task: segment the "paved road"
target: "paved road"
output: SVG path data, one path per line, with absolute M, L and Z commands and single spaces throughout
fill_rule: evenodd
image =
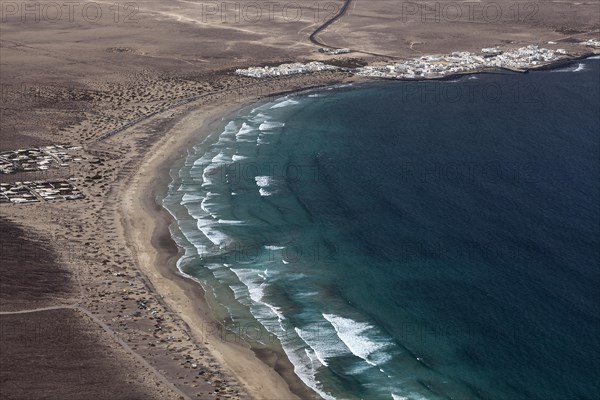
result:
M 337 14 L 325 22 L 321 25 L 309 36 L 309 40 L 313 43 L 321 47 L 333 48 L 334 49 L 340 49 L 337 47 L 328 45 L 318 39 L 317 36 L 328 27 L 346 14 L 353 0 L 346 0 L 342 6 Z M 391 59 L 398 58 L 397 56 L 372 52 L 351 48 L 350 47 L 351 52 L 371 55 L 380 57 L 391 58 Z
M 324 30 L 344 15 L 348 9 L 352 1 L 353 0 L 346 0 L 336 15 L 326 21 L 320 26 L 310 35 L 309 40 L 314 44 L 318 45 L 322 47 L 330 47 L 317 39 L 318 34 Z

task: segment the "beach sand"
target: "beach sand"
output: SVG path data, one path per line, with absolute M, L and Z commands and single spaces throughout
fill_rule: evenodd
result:
M 136 131 L 147 133 L 148 126 L 153 126 L 159 135 L 156 141 L 145 140 L 142 147 L 136 149 L 139 159 L 123 178 L 119 177 L 111 188 L 114 204 L 103 207 L 114 210 L 111 221 L 119 221 L 115 225 L 115 232 L 118 242 L 124 242 L 133 252 L 133 261 L 145 278 L 150 291 L 157 294 L 165 313 L 171 315 L 174 321 L 183 321 L 179 326 L 187 346 L 196 350 L 195 363 L 210 369 L 213 376 L 209 381 L 222 394 L 240 398 L 275 399 L 319 398 L 293 372 L 293 366 L 282 352 L 265 349 L 252 349 L 237 336 L 224 335 L 219 322 L 215 320 L 205 300 L 200 284 L 180 274 L 175 265 L 180 254 L 171 237 L 168 228 L 173 221 L 171 216 L 160 204 L 171 178 L 169 174 L 170 168 L 186 154 L 186 149 L 220 127 L 221 117 L 234 111 L 246 103 L 257 100 L 256 92 L 241 93 L 233 91 L 203 105 L 193 103 L 180 110 L 178 116 L 168 121 L 150 121 L 129 132 L 126 138 L 135 142 Z M 268 97 L 274 97 L 279 93 L 305 89 L 310 87 L 357 80 L 344 74 L 329 73 L 293 77 L 280 82 L 265 82 L 261 93 L 269 93 Z M 107 140 L 121 143 L 124 139 L 117 135 Z
M 149 153 L 139 168 L 146 173 L 134 175 L 128 183 L 128 187 L 123 194 L 120 213 L 125 238 L 129 244 L 135 244 L 137 262 L 143 272 L 150 280 L 156 291 L 162 295 L 167 306 L 186 323 L 195 339 L 204 344 L 219 363 L 224 366 L 231 375 L 235 376 L 253 398 L 276 399 L 296 399 L 298 394 L 305 398 L 313 396 L 293 374 L 292 367 L 288 360 L 272 353 L 270 365 L 257 360 L 257 356 L 245 345 L 227 340 L 214 329 L 218 321 L 214 320 L 204 298 L 203 290 L 198 283 L 178 273 L 175 262 L 179 255 L 176 247 L 169 234 L 168 227 L 172 220 L 170 214 L 156 203 L 161 198 L 170 180 L 169 172 L 171 167 L 185 152 L 190 145 L 198 142 L 211 132 L 210 127 L 217 125 L 221 116 L 229 113 L 240 106 L 229 106 L 225 104 L 215 104 L 190 113 L 176 124 L 169 132 Z M 288 378 L 287 382 L 273 368 Z

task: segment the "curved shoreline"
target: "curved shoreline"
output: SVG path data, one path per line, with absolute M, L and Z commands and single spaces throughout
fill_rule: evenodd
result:
M 153 290 L 159 294 L 165 306 L 169 309 L 184 323 L 186 331 L 201 347 L 205 347 L 231 377 L 238 381 L 253 399 L 316 399 L 321 398 L 303 383 L 294 372 L 294 367 L 284 354 L 268 349 L 257 349 L 239 341 L 225 341 L 218 330 L 219 324 L 206 300 L 204 291 L 198 282 L 182 274 L 176 265 L 181 253 L 171 235 L 169 228 L 174 221 L 173 216 L 160 204 L 171 180 L 170 169 L 187 154 L 187 149 L 207 137 L 214 127 L 220 123 L 223 116 L 230 114 L 252 102 L 260 99 L 250 97 L 232 103 L 233 98 L 225 97 L 201 108 L 190 103 L 183 116 L 165 134 L 161 139 L 145 150 L 147 154 L 140 163 L 137 171 L 126 182 L 126 188 L 119 200 L 117 213 L 128 246 L 134 251 L 140 271 L 148 278 Z M 298 83 L 282 82 L 271 95 L 282 95 L 317 87 L 330 86 L 345 80 L 339 77 L 331 78 L 321 77 L 321 81 L 314 79 L 298 79 Z
M 125 229 L 130 246 L 142 250 L 137 253 L 140 268 L 148 277 L 156 291 L 161 294 L 163 300 L 187 325 L 188 330 L 197 342 L 203 343 L 226 370 L 240 381 L 252 397 L 256 397 L 260 393 L 271 398 L 292 399 L 298 398 L 287 389 L 288 384 L 265 363 L 262 367 L 253 361 L 254 355 L 248 348 L 236 343 L 227 343 L 220 341 L 218 337 L 210 334 L 212 326 L 216 323 L 208 306 L 204 299 L 204 291 L 200 285 L 178 273 L 174 267 L 179 255 L 179 250 L 170 235 L 169 226 L 173 219 L 164 208 L 156 202 L 159 191 L 166 186 L 171 164 L 180 158 L 181 152 L 194 142 L 193 138 L 213 120 L 223 113 L 223 106 L 214 105 L 207 115 L 206 111 L 190 113 L 177 125 L 171 130 L 171 134 L 155 146 L 150 156 L 140 164 L 140 169 L 153 171 L 146 179 L 138 174 L 131 179 L 129 187 L 125 194 L 121 216 L 125 227 L 133 228 L 136 224 L 135 230 Z M 201 124 L 201 129 L 188 129 L 199 123 Z M 174 138 L 173 131 L 181 134 Z M 127 215 L 136 215 L 129 219 Z
M 163 199 L 171 179 L 170 173 L 173 165 L 184 157 L 187 149 L 205 139 L 215 126 L 222 123 L 222 117 L 242 108 L 259 99 L 250 97 L 231 104 L 231 99 L 226 97 L 200 109 L 192 103 L 178 122 L 156 143 L 147 149 L 147 155 L 139 165 L 139 171 L 146 172 L 134 174 L 128 181 L 128 186 L 120 201 L 119 214 L 128 245 L 136 251 L 139 268 L 150 281 L 155 291 L 160 294 L 166 306 L 170 309 L 184 322 L 187 330 L 197 343 L 203 344 L 232 377 L 236 377 L 253 398 L 301 399 L 320 398 L 295 375 L 294 367 L 285 355 L 268 349 L 256 349 L 244 343 L 235 343 L 223 341 L 213 328 L 219 324 L 206 300 L 204 291 L 197 281 L 182 274 L 175 266 L 182 253 L 173 240 L 169 228 L 174 218 L 158 201 Z M 312 82 L 309 75 L 297 80 L 306 83 L 297 87 L 282 82 L 277 92 L 269 95 L 283 95 L 331 85 L 345 81 Z M 576 59 L 563 60 L 549 69 L 554 69 L 591 56 L 587 55 Z M 376 79 L 365 78 L 357 80 L 375 83 Z

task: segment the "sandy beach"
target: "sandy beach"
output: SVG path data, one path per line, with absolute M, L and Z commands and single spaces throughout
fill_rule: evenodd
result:
M 120 184 L 119 194 L 115 199 L 115 219 L 120 222 L 117 226 L 117 233 L 133 252 L 135 263 L 148 280 L 151 287 L 159 296 L 163 305 L 174 317 L 184 322 L 182 329 L 188 333 L 190 341 L 200 348 L 206 348 L 218 365 L 223 367 L 222 387 L 241 385 L 245 393 L 252 398 L 269 399 L 320 398 L 294 374 L 293 367 L 283 352 L 266 349 L 252 349 L 234 334 L 234 339 L 224 331 L 220 322 L 216 320 L 205 300 L 203 291 L 199 283 L 179 273 L 175 264 L 180 255 L 168 229 L 174 218 L 159 204 L 171 179 L 169 171 L 186 153 L 187 148 L 202 141 L 207 135 L 221 128 L 222 118 L 247 104 L 259 100 L 255 93 L 247 94 L 233 93 L 200 108 L 191 103 L 170 128 L 166 129 L 159 140 L 145 149 L 144 154 L 136 168 Z M 312 87 L 357 80 L 343 75 L 317 75 L 297 77 L 285 81 L 265 84 L 275 87 L 265 91 L 269 98 Z M 244 397 L 241 391 L 234 394 Z
M 293 373 L 293 369 L 288 360 L 275 354 L 260 359 L 246 346 L 224 340 L 215 327 L 217 323 L 205 301 L 201 285 L 179 274 L 175 265 L 178 255 L 177 249 L 168 232 L 168 226 L 173 221 L 169 213 L 157 204 L 170 180 L 169 172 L 174 162 L 184 154 L 187 147 L 202 140 L 220 120 L 220 117 L 234 111 L 240 105 L 215 104 L 188 114 L 173 127 L 160 142 L 150 149 L 148 157 L 142 161 L 139 168 L 143 173 L 134 175 L 128 183 L 128 188 L 123 194 L 120 212 L 124 236 L 129 244 L 133 244 L 137 250 L 135 255 L 139 266 L 170 309 L 186 323 L 194 339 L 205 345 L 217 360 L 231 375 L 236 377 L 252 398 L 285 399 L 310 398 L 315 396 Z

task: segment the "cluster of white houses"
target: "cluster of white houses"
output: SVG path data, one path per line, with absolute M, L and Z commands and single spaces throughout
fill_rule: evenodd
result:
M 69 162 L 76 161 L 82 161 L 82 158 L 79 158 L 73 153 L 82 149 L 81 147 L 56 145 L 37 148 L 30 148 L 4 152 L 0 153 L 0 173 L 8 174 L 16 172 L 25 172 L 45 170 L 49 169 L 53 165 L 67 166 Z
M 349 70 L 348 71 L 362 76 L 386 78 L 410 79 L 438 78 L 450 75 L 473 72 L 489 69 L 502 68 L 521 71 L 534 67 L 538 67 L 548 63 L 567 58 L 567 52 L 563 49 L 549 49 L 533 45 L 529 45 L 518 49 L 504 50 L 496 47 L 482 48 L 480 55 L 469 52 L 455 52 L 445 55 L 435 55 L 423 56 L 392 64 L 376 64 Z M 338 67 L 318 62 L 283 64 L 279 66 L 267 67 L 253 67 L 235 70 L 237 74 L 257 78 L 264 78 L 341 69 Z M 590 47 L 600 48 L 600 41 L 591 39 L 580 44 Z M 322 48 L 320 52 L 329 52 L 329 48 Z M 339 49 L 343 52 L 348 49 Z
M 600 48 L 600 40 L 594 39 L 590 39 L 586 41 L 581 43 L 583 45 L 594 48 Z
M 82 193 L 69 182 L 65 180 L 47 180 L 43 181 L 4 183 L 0 183 L 0 203 L 12 203 L 16 204 L 37 202 L 41 201 L 64 200 L 72 200 L 81 199 L 85 197 Z
M 474 54 L 469 52 L 454 52 L 448 55 L 432 56 L 424 56 L 408 60 L 404 62 L 385 65 L 364 66 L 355 71 L 358 75 L 376 77 L 413 79 L 418 78 L 434 78 L 461 73 L 465 73 L 492 68 L 503 68 L 519 70 L 541 65 L 566 57 L 566 51 L 562 49 L 552 50 L 531 45 L 514 50 L 506 51 L 496 48 L 484 48 L 481 55 Z
M 294 63 L 282 64 L 278 66 L 268 67 L 252 67 L 245 69 L 236 69 L 236 74 L 250 77 L 261 78 L 282 76 L 325 71 L 337 70 L 340 67 L 329 65 L 319 62 L 314 61 L 305 64 L 303 63 Z
M 34 172 L 47 170 L 52 167 L 67 166 L 71 163 L 84 161 L 94 163 L 100 162 L 95 158 L 90 158 L 85 155 L 82 147 L 63 145 L 52 145 L 42 147 L 13 150 L 0 153 L 0 173 L 6 174 Z M 60 200 L 73 200 L 85 198 L 84 194 L 67 180 L 61 179 L 50 179 L 46 180 L 7 182 L 0 183 L 0 203 L 7 203 L 18 204 Z
M 346 54 L 351 53 L 351 50 L 347 48 L 333 48 L 323 47 L 318 50 L 318 51 L 325 54 L 332 55 Z

